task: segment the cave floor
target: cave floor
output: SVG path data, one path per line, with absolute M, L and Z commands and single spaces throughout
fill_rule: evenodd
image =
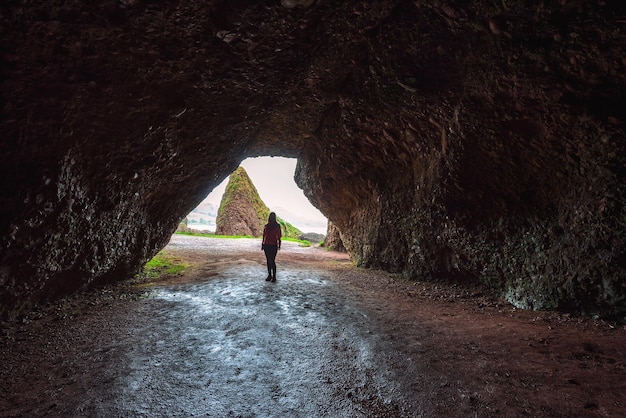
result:
M 33 313 L 19 323 L 4 324 L 0 348 L 0 416 L 307 416 L 450 417 L 495 416 L 589 417 L 622 416 L 626 402 L 626 328 L 617 323 L 556 313 L 517 310 L 505 302 L 481 293 L 478 289 L 446 284 L 409 282 L 388 273 L 353 267 L 345 254 L 285 242 L 278 256 L 278 282 L 265 282 L 264 257 L 257 239 L 236 240 L 175 236 L 164 251 L 192 266 L 183 273 L 157 282 L 121 284 L 87 292 Z

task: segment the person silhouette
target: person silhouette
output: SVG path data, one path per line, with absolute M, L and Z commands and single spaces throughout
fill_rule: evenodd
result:
M 282 233 L 280 224 L 276 221 L 276 213 L 272 212 L 269 215 L 268 221 L 263 230 L 262 249 L 265 253 L 267 264 L 268 275 L 266 281 L 276 282 L 276 264 L 275 259 L 278 251 L 281 247 L 281 241 Z

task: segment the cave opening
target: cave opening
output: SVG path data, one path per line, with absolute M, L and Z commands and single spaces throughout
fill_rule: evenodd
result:
M 246 171 L 257 191 L 261 199 L 269 209 L 275 212 L 283 219 L 291 224 L 304 233 L 326 234 L 328 220 L 307 198 L 294 180 L 297 162 L 297 158 L 283 157 L 260 156 L 246 158 L 238 165 Z M 186 219 L 188 228 L 202 231 L 215 232 L 217 214 L 230 177 L 226 176 L 222 182 L 210 191 L 200 204 L 187 214 Z

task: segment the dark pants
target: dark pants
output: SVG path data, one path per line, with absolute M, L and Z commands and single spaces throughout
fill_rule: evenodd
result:
M 264 244 L 263 247 L 265 254 L 267 263 L 268 275 L 275 277 L 276 275 L 276 265 L 275 260 L 279 246 L 275 245 Z

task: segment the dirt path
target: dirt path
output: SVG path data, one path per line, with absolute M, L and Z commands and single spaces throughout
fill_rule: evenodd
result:
M 352 267 L 346 255 L 287 243 L 278 256 L 278 283 L 265 282 L 264 258 L 257 240 L 223 240 L 175 236 L 165 251 L 194 265 L 184 275 L 137 290 L 119 286 L 68 300 L 19 324 L 5 325 L 0 343 L 0 416 L 277 416 L 483 417 L 520 416 L 623 417 L 626 400 L 626 329 L 618 324 L 551 313 L 520 311 L 473 290 L 453 286 L 407 282 L 386 273 Z

